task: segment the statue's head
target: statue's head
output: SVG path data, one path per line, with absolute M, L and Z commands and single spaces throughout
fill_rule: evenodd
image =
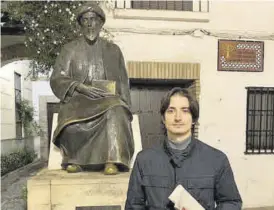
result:
M 101 29 L 105 22 L 105 14 L 104 12 L 96 3 L 92 2 L 88 2 L 81 7 L 77 16 L 77 20 L 81 28 L 82 32 L 85 37 L 91 41 L 95 40 L 99 35 Z

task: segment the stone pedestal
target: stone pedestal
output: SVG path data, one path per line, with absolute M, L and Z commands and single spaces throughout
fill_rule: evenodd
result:
M 52 170 L 44 169 L 39 173 L 28 181 L 28 210 L 76 210 L 76 207 L 91 206 L 121 206 L 122 210 L 124 209 L 130 173 L 129 172 L 118 174 L 119 175 L 107 176 L 103 175 L 102 172 L 84 172 L 72 174 L 68 174 L 66 171 L 60 170 Z
M 111 176 L 107 176 L 100 172 L 84 172 L 72 174 L 69 174 L 65 171 L 61 170 L 61 164 L 62 158 L 59 150 L 51 141 L 49 160 L 48 165 L 48 169 L 44 169 L 40 173 L 28 180 L 27 189 L 28 187 L 28 210 L 67 210 L 86 209 L 76 207 L 93 206 L 117 206 L 121 206 L 122 210 L 124 209 L 130 173 L 129 172 Z M 142 150 L 141 137 L 138 115 L 134 115 L 132 123 L 135 150 L 130 166 L 132 169 L 137 153 Z M 52 140 L 53 132 L 57 125 L 58 114 L 55 113 L 53 117 L 51 138 Z M 110 207 L 109 209 L 114 209 Z

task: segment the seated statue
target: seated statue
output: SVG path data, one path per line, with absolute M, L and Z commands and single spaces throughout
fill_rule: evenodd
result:
M 83 36 L 63 46 L 62 50 L 56 60 L 52 74 L 50 78 L 50 84 L 53 92 L 60 100 L 60 109 L 58 117 L 58 124 L 52 140 L 55 145 L 60 148 L 62 156 L 62 168 L 71 173 L 86 170 L 104 170 L 104 173 L 108 175 L 116 174 L 120 171 L 127 171 L 134 152 L 134 145 L 131 127 L 132 115 L 130 108 L 130 104 L 129 82 L 122 53 L 118 46 L 99 37 L 99 34 L 105 21 L 105 15 L 103 10 L 96 4 L 89 2 L 82 6 L 77 16 L 77 20 L 82 30 Z

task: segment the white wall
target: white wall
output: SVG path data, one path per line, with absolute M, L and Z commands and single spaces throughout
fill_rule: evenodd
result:
M 22 98 L 27 100 L 32 101 L 32 90 L 30 81 L 24 79 L 27 75 L 30 70 L 29 66 L 30 62 L 29 60 L 19 60 L 7 64 L 0 68 L 0 73 L 1 95 L 1 133 L 0 140 L 7 139 L 12 139 L 16 137 L 15 128 L 15 100 L 14 77 L 14 72 L 15 72 L 21 75 Z
M 111 12 L 107 12 L 107 18 L 105 26 L 106 28 L 125 29 L 148 29 L 152 30 L 155 29 L 169 29 L 176 30 L 196 28 L 224 31 L 228 30 L 231 31 L 245 31 L 249 33 L 254 32 L 261 32 L 270 33 L 274 31 L 274 25 L 270 23 L 274 20 L 274 5 L 273 1 L 261 0 L 261 1 L 246 0 L 242 1 L 210 1 L 209 10 L 208 14 L 196 12 L 190 16 L 188 12 L 181 12 L 175 11 L 169 16 L 171 18 L 180 16 L 188 21 L 168 21 L 158 20 L 152 17 L 158 13 L 150 11 L 149 13 L 145 10 L 138 10 L 138 13 L 141 17 L 148 13 L 148 17 L 152 20 L 140 20 L 136 14 L 137 17 L 131 17 L 131 19 L 125 19 L 117 17 L 113 20 Z M 193 15 L 194 14 L 198 17 L 203 19 L 203 21 L 187 22 L 194 20 Z M 123 14 L 131 13 L 131 9 L 126 9 Z M 163 17 L 166 14 L 170 14 L 170 11 L 162 11 Z M 182 13 L 177 16 L 178 13 Z
M 246 86 L 257 86 L 274 87 L 274 62 L 273 58 L 274 52 L 274 23 L 274 1 L 212 1 L 210 4 L 210 11 L 208 15 L 209 22 L 194 22 L 147 20 L 138 20 L 138 16 L 132 19 L 112 19 L 109 13 L 105 27 L 111 30 L 116 29 L 122 31 L 114 33 L 115 37 L 114 40 L 121 48 L 124 54 L 125 60 L 138 61 L 190 62 L 201 63 L 201 68 L 200 123 L 199 132 L 199 138 L 203 141 L 225 152 L 228 156 L 232 165 L 237 183 L 243 199 L 244 207 L 274 206 L 274 155 L 245 155 L 246 105 Z M 241 35 L 248 35 L 251 40 L 260 40 L 261 36 L 265 36 L 264 45 L 264 71 L 259 73 L 239 72 L 217 72 L 217 55 L 218 39 L 228 35 L 230 33 L 230 39 L 237 39 Z M 199 28 L 219 33 L 220 37 L 204 36 L 197 38 L 187 35 L 159 35 L 159 32 L 184 30 Z M 155 34 L 140 34 L 140 30 L 150 33 L 154 30 Z M 272 39 L 271 41 L 269 35 L 272 34 Z M 131 13 L 130 9 L 125 12 Z M 123 32 L 126 28 L 128 32 Z M 154 12 L 151 12 L 151 18 Z M 144 12 L 140 10 L 140 14 Z
M 32 94 L 33 102 L 33 106 L 35 110 L 35 119 L 38 123 L 39 121 L 39 97 L 42 96 L 49 96 L 54 95 L 49 84 L 49 81 L 33 81 L 32 84 L 32 90 L 33 88 Z
M 202 140 L 224 151 L 229 157 L 233 167 L 236 178 L 246 206 L 274 205 L 274 178 L 273 173 L 274 155 L 256 155 L 252 156 L 244 155 L 245 147 L 246 113 L 246 104 L 247 92 L 245 87 L 250 86 L 255 86 L 274 87 L 274 73 L 272 56 L 274 52 L 274 42 L 265 41 L 264 68 L 264 72 L 260 73 L 220 72 L 216 72 L 217 66 L 216 62 L 209 62 L 216 61 L 216 48 L 208 51 L 206 57 L 208 61 L 203 60 L 201 64 L 202 68 L 201 75 L 201 94 L 200 98 L 201 114 L 200 122 L 201 124 L 199 132 Z M 214 47 L 214 42 L 210 44 Z

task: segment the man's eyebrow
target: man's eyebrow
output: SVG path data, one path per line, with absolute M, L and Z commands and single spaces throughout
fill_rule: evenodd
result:
M 181 109 L 189 109 L 191 107 L 181 107 Z
M 175 107 L 173 107 L 169 106 L 168 109 L 175 109 Z
M 189 109 L 191 107 L 182 107 L 179 109 Z M 168 109 L 177 109 L 175 107 L 169 106 Z

